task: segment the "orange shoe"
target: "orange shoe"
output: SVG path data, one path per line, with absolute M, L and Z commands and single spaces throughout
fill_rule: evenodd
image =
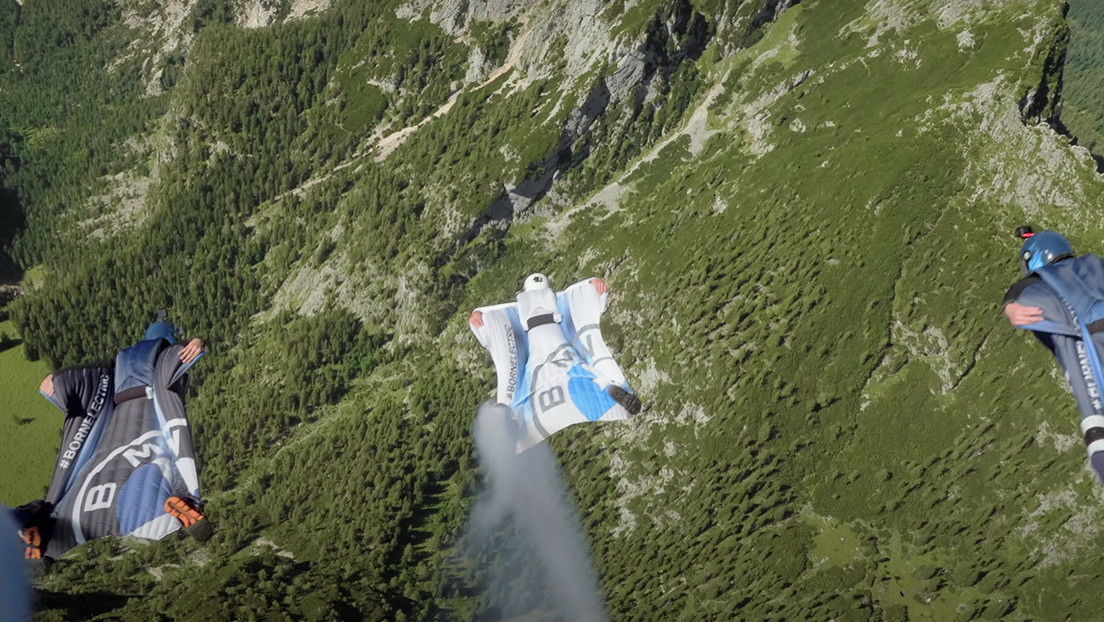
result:
M 184 499 L 176 496 L 171 496 L 166 501 L 164 505 L 164 510 L 180 521 L 186 529 L 201 520 L 205 518 L 199 511 L 192 507 L 190 503 Z
M 187 500 L 176 496 L 170 496 L 164 504 L 165 511 L 181 522 L 186 532 L 198 541 L 203 542 L 210 538 L 214 532 L 214 528 L 204 515 Z
M 30 526 L 23 529 L 23 537 L 25 545 L 25 559 L 32 560 L 42 559 L 45 548 L 41 534 L 37 526 Z

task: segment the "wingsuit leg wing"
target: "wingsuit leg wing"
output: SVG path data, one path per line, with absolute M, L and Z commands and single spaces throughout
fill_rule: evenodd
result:
M 604 282 L 596 278 L 577 283 L 560 293 L 557 297 L 561 315 L 565 318 L 564 331 L 568 340 L 584 357 L 588 365 L 624 389 L 628 389 L 625 378 L 603 338 L 600 329 L 600 319 L 606 308 L 608 293 Z

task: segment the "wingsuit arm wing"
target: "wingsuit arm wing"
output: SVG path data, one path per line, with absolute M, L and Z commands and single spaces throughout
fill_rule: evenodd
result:
M 187 373 L 206 353 L 204 342 L 200 339 L 194 338 L 185 345 L 181 346 L 175 346 L 176 354 L 178 358 L 184 357 L 185 352 L 191 353 L 197 348 L 199 353 L 195 353 L 190 360 L 182 361 L 169 380 L 169 386 L 175 386 L 179 386 L 179 392 L 182 396 L 187 382 L 182 382 L 178 385 L 177 384 Z
M 104 382 L 110 382 L 111 370 L 106 368 L 86 368 L 63 370 L 52 374 L 52 386 L 49 394 L 45 388 L 40 387 L 40 393 L 52 404 L 64 413 L 68 417 L 81 415 L 85 413 L 93 396 Z
M 617 384 L 626 387 L 626 381 L 624 375 L 615 361 L 600 332 L 600 319 L 607 306 L 608 288 L 602 279 L 592 278 L 574 284 L 558 294 L 557 301 L 561 315 L 565 318 L 563 324 L 565 337 L 584 357 L 587 363 Z
M 173 373 L 168 382 L 168 386 L 172 387 L 177 393 L 183 397 L 187 386 L 187 374 L 190 370 L 206 353 L 205 351 L 200 353 L 193 359 L 186 363 L 181 363 Z M 179 354 L 179 348 L 175 352 Z
M 490 354 L 496 370 L 497 381 L 496 402 L 510 406 L 521 390 L 519 383 L 525 374 L 525 363 L 528 357 L 528 347 L 525 333 L 521 328 L 516 304 L 507 303 L 475 309 L 469 322 L 469 326 L 479 342 Z
M 1057 295 L 1044 283 L 1037 278 L 1033 280 L 1025 279 L 1013 286 L 1006 295 L 1004 304 L 1015 302 L 1027 306 L 1036 307 L 1042 310 L 1044 319 L 1035 323 L 1014 327 L 1044 334 L 1057 334 L 1080 338 L 1081 334 L 1080 328 L 1074 320 L 1071 313 Z
M 170 390 L 182 399 L 186 385 L 186 374 L 202 356 L 201 354 L 187 364 L 180 361 L 180 353 L 183 348 L 179 345 L 173 345 L 165 348 L 158 356 L 154 372 L 154 389 Z

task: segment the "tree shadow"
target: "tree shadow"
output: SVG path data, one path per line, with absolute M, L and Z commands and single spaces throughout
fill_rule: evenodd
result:
M 10 251 L 12 243 L 17 234 L 24 229 L 26 224 L 23 209 L 15 192 L 9 189 L 0 187 L 0 283 L 17 283 L 23 278 L 23 271 L 11 256 Z
M 69 594 L 38 590 L 36 594 L 35 610 L 40 613 L 50 610 L 63 610 L 67 618 L 76 619 L 89 619 L 119 609 L 125 605 L 132 596 L 103 592 L 96 592 L 80 594 Z
M 11 338 L 6 335 L 0 334 L 0 353 L 22 345 L 23 341 L 20 339 Z

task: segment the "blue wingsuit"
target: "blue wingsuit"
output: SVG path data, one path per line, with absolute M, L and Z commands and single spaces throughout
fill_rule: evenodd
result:
M 1004 305 L 1013 302 L 1042 309 L 1044 320 L 1020 327 L 1031 331 L 1054 354 L 1065 374 L 1081 415 L 1081 429 L 1092 466 L 1104 484 L 1104 399 L 1101 394 L 1104 379 L 1104 261 L 1092 254 L 1079 257 L 1064 259 L 1038 269 L 1013 285 L 1004 296 Z

